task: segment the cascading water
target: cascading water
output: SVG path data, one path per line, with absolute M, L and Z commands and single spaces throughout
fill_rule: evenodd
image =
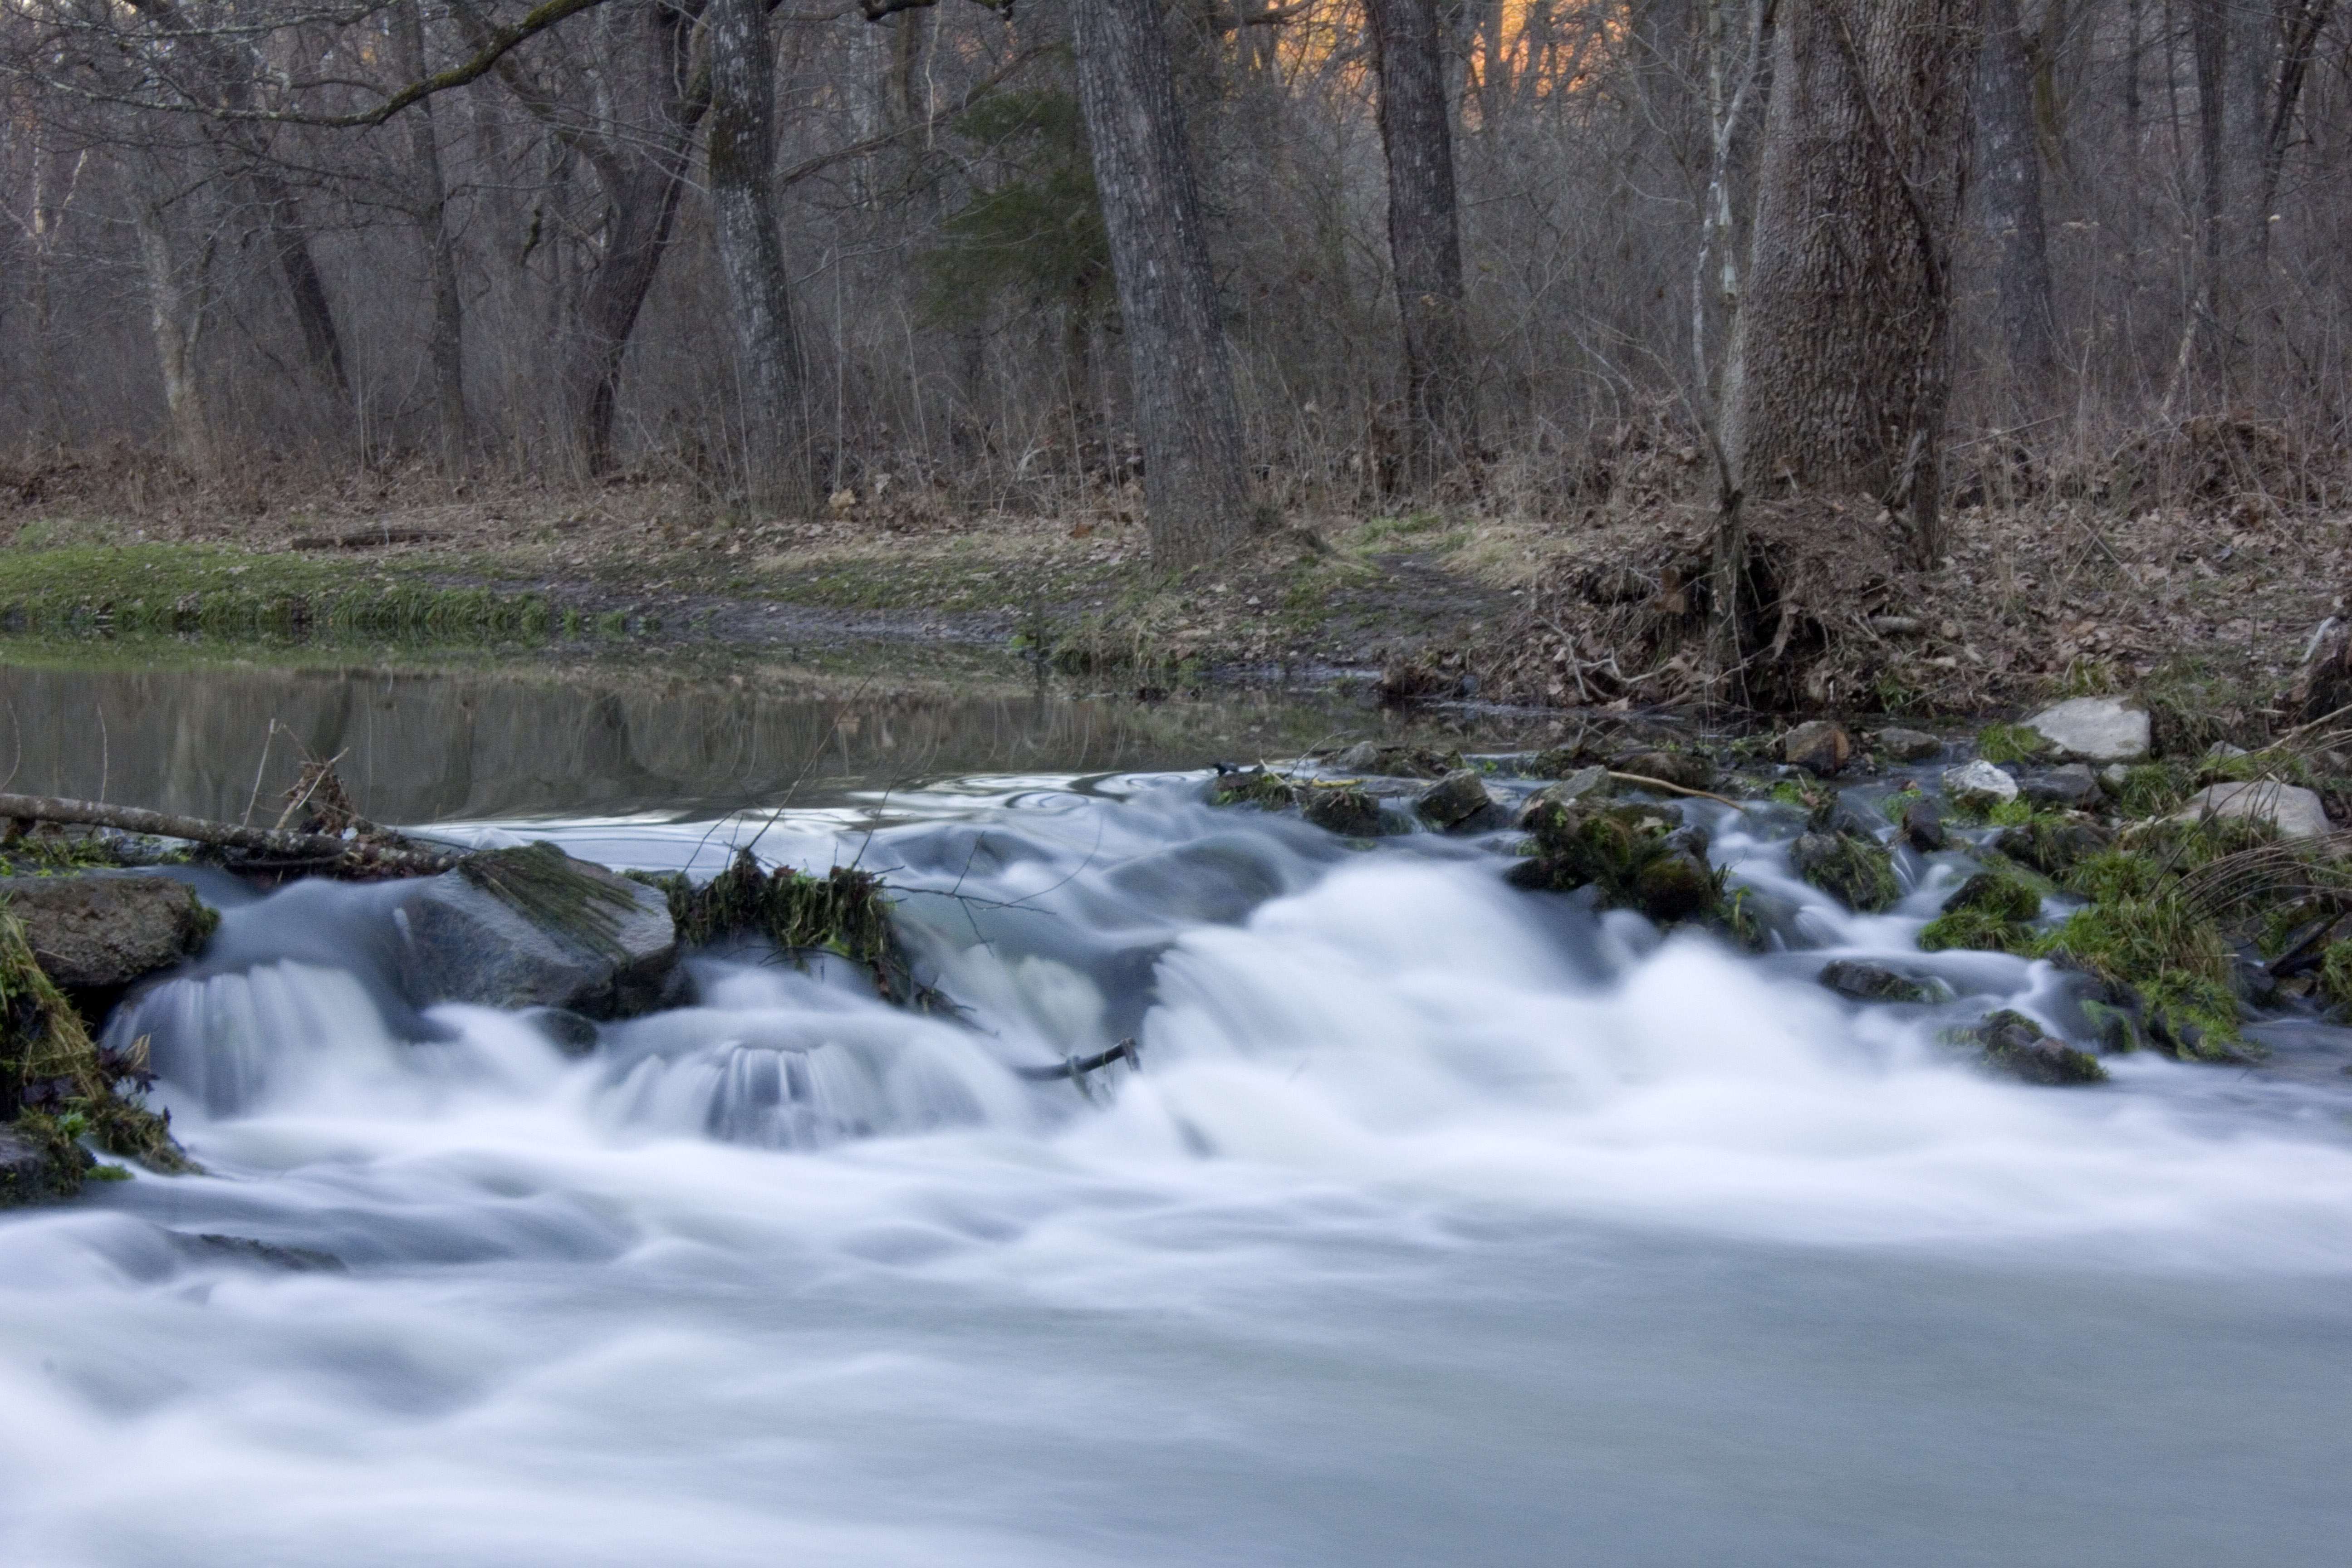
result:
M 2352 1079 L 2116 1059 L 2107 1087 L 2055 1092 L 1985 1079 L 1937 1042 L 1938 1029 L 1998 1002 L 2047 1014 L 2063 1004 L 2048 967 L 1990 954 L 1917 955 L 1911 938 L 1958 871 L 1941 857 L 1892 914 L 1852 916 L 1796 882 L 1763 826 L 1716 812 L 1714 857 L 1794 904 L 1805 950 L 1759 957 L 1503 884 L 1496 845 L 1420 834 L 1363 849 L 1289 819 L 1205 808 L 1187 779 L 973 781 L 892 797 L 878 829 L 821 812 L 725 824 L 530 826 L 604 861 L 715 872 L 733 838 L 811 867 L 854 859 L 887 879 L 919 968 L 961 1015 L 894 1009 L 856 968 L 740 952 L 697 958 L 695 1005 L 614 1026 L 575 1055 L 519 1015 L 399 1004 L 383 889 L 300 887 L 230 909 L 204 964 L 118 1013 L 116 1036 L 148 1035 L 176 1127 L 211 1176 L 151 1179 L 0 1224 L 0 1535 L 24 1564 L 810 1563 L 2331 1563 L 2341 1559 L 2352 1462 Z M 1899 953 L 1953 987 L 1950 1008 L 1856 1008 L 1813 984 L 1824 957 Z M 1045 1084 L 1018 1076 L 1133 1037 L 1142 1063 Z

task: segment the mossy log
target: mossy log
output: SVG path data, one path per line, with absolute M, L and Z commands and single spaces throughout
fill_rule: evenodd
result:
M 0 794 L 0 819 L 110 827 L 123 832 L 181 839 L 289 861 L 316 863 L 381 874 L 410 876 L 437 875 L 457 866 L 460 855 L 383 838 L 341 837 L 244 826 L 177 815 L 67 798 Z

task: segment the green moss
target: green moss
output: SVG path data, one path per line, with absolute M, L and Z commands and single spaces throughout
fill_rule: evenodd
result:
M 2020 797 L 1996 804 L 1985 815 L 1987 821 L 1995 826 L 2012 827 L 2028 826 L 2033 820 L 2034 813 L 2032 804 Z
M 1985 761 L 1994 763 L 2030 762 L 2052 749 L 2049 741 L 2031 727 L 2023 724 L 2005 724 L 1987 727 L 1977 735 L 1978 755 Z
M 1809 833 L 1797 840 L 1790 852 L 1791 863 L 1804 880 L 1860 912 L 1874 912 L 1888 908 L 1902 896 L 1889 850 L 1859 834 L 1844 833 Z
M 1927 798 L 1924 792 L 1913 784 L 1885 796 L 1880 803 L 1880 812 L 1886 820 L 1899 826 L 1904 820 L 1908 810 Z
M 1993 870 L 1972 875 L 1945 901 L 1941 910 L 1948 914 L 1967 910 L 1980 910 L 2004 922 L 2028 923 L 2040 917 L 2042 897 L 2039 889 L 2013 873 Z
M 2123 849 L 2108 849 L 2082 858 L 2065 872 L 2061 885 L 2069 892 L 2096 902 L 2112 902 L 2124 900 L 2143 900 L 2155 897 L 2178 877 L 2161 862 L 2147 855 Z
M 467 880 L 492 894 L 540 927 L 562 932 L 606 957 L 625 962 L 632 955 L 618 935 L 622 922 L 637 906 L 628 891 L 584 868 L 552 843 L 541 841 L 520 847 L 477 852 L 461 858 L 457 868 Z
M 1939 915 L 1922 929 L 1917 941 L 1921 949 L 1927 952 L 1954 951 L 1998 952 L 2021 956 L 2032 956 L 2037 938 L 2032 927 L 2021 921 L 2005 919 L 1990 910 L 1962 909 Z
M 0 1107 L 22 1111 L 16 1119 L 19 1133 L 49 1143 L 60 1196 L 76 1190 L 89 1161 L 66 1150 L 86 1137 L 107 1151 L 166 1173 L 196 1169 L 171 1136 L 168 1113 L 148 1110 L 135 1090 L 125 1094 L 122 1084 L 144 1084 L 147 1066 L 143 1038 L 127 1054 L 101 1052 L 91 1039 L 78 1012 L 36 963 L 21 922 L 0 904 Z
M 1210 805 L 1220 806 L 1249 805 L 1270 810 L 1286 809 L 1298 803 L 1297 788 L 1287 777 L 1270 769 L 1254 768 L 1222 773 L 1211 782 L 1208 795 Z
M 1699 850 L 1675 831 L 1680 814 L 1672 807 L 1645 804 L 1621 805 L 1588 813 L 1554 802 L 1530 818 L 1532 856 L 1513 867 L 1507 876 L 1512 884 L 1530 890 L 1564 891 L 1594 887 L 1601 908 L 1633 908 L 1666 925 L 1687 921 L 1714 921 L 1723 919 L 1726 872 L 1709 867 Z
M 885 888 L 875 875 L 847 867 L 834 867 L 822 878 L 780 865 L 768 870 L 747 847 L 723 872 L 698 887 L 682 875 L 635 877 L 666 891 L 681 942 L 697 947 L 732 936 L 762 936 L 785 954 L 827 952 L 869 969 L 881 996 L 899 1004 L 929 1007 L 940 998 L 913 979 L 910 963 L 896 939 Z
M 2339 940 L 2328 944 L 2316 977 L 2319 992 L 2336 1009 L 2352 1009 L 2352 940 Z
M 2193 779 L 2189 770 L 2175 763 L 2151 763 L 2127 767 L 2116 807 L 2125 816 L 2139 818 L 2158 816 L 2178 810 L 2192 792 Z
M 2094 904 L 2076 912 L 2043 943 L 2046 956 L 2064 957 L 2090 973 L 2144 987 L 2167 975 L 2227 985 L 2234 955 L 2216 925 L 2177 899 L 2161 897 L 2144 900 L 2126 900 Z

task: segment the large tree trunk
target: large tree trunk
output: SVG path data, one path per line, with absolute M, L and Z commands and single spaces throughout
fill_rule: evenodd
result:
M 1976 100 L 1977 163 L 1982 173 L 1983 222 L 1991 250 L 2010 395 L 2018 411 L 2029 419 L 2038 415 L 2054 385 L 2058 369 L 2039 147 L 2033 125 L 2031 70 L 2016 0 L 1985 0 L 1986 29 L 1979 62 Z
M 323 387 L 347 408 L 351 392 L 343 348 L 326 288 L 292 192 L 276 168 L 257 165 L 249 175 L 250 189 L 262 213 L 267 238 L 299 326 L 308 361 Z
M 1252 531 L 1252 505 L 1238 409 L 1181 117 L 1173 91 L 1169 48 L 1157 0 L 1085 0 L 1072 9 L 1079 87 L 1131 367 L 1132 393 L 1144 461 L 1149 533 L 1154 558 L 1164 565 L 1188 565 L 1228 552 Z
M 2191 42 L 2197 81 L 2200 179 L 2200 276 L 2198 306 L 2209 344 L 2217 346 L 2221 308 L 2223 252 L 2226 215 L 2226 130 L 2229 18 L 2223 8 L 2224 0 L 2190 0 Z
M 208 304 L 206 277 L 210 258 L 209 245 L 194 268 L 184 268 L 174 251 L 163 214 L 152 205 L 134 204 L 134 224 L 150 296 L 152 334 L 156 344 L 173 449 L 184 463 L 203 474 L 215 468 L 216 454 L 196 355 Z
M 1426 483 L 1472 445 L 1475 416 L 1464 303 L 1464 285 L 1450 119 L 1444 72 L 1438 7 L 1434 0 L 1366 0 L 1380 85 L 1379 120 L 1388 174 L 1390 245 L 1405 352 L 1410 467 L 1415 481 Z
M 463 306 L 457 272 L 455 237 L 449 228 L 446 195 L 431 98 L 426 98 L 406 111 L 415 222 L 427 263 L 430 301 L 426 348 L 433 385 L 436 445 L 444 471 L 455 474 L 466 467 L 469 447 L 469 427 L 464 387 Z M 397 68 L 407 81 L 425 79 L 425 59 L 420 0 L 402 0 L 391 16 Z
M 803 514 L 813 509 L 803 370 L 793 317 L 772 190 L 772 50 L 764 0 L 711 0 L 704 16 L 709 31 L 711 79 L 708 159 L 719 259 L 727 286 L 737 350 L 747 377 L 746 446 L 749 497 L 753 505 Z
M 1748 300 L 1738 321 L 1740 397 L 1727 424 L 1741 488 L 1750 499 L 1801 491 L 1873 499 L 1906 522 L 1900 553 L 1923 565 L 1941 554 L 1939 450 L 1949 382 L 1950 253 L 1965 181 L 1969 83 L 1979 41 L 1977 0 L 1783 0 L 1759 184 Z

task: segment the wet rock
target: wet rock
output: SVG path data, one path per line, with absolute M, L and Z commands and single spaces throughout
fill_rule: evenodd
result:
M 1597 766 L 1580 770 L 1536 792 L 1522 804 L 1516 824 L 1523 830 L 1533 831 L 1539 822 L 1562 810 L 1589 807 L 1607 799 L 1613 792 L 1613 784 L 1605 769 Z
M 2152 745 L 2148 713 L 2110 698 L 2079 698 L 2062 702 L 2028 718 L 2024 723 L 2047 740 L 2059 760 L 2086 763 L 2095 765 L 2146 760 Z
M 1350 785 L 1308 785 L 1303 792 L 1303 816 L 1307 823 L 1345 837 L 1374 837 L 1391 831 L 1377 797 L 1360 787 Z
M 551 844 L 469 856 L 458 869 L 425 881 L 396 912 L 405 937 L 402 980 L 410 1000 L 420 1007 L 449 1000 L 504 1007 L 558 1006 L 595 1019 L 631 1016 L 660 1005 L 678 971 L 677 932 L 665 892 L 564 855 Z
M 2021 794 L 2028 801 L 2038 805 L 2054 805 L 2084 810 L 2103 798 L 2098 779 L 2087 764 L 2078 763 L 2028 773 L 2019 781 Z
M 1875 745 L 1880 755 L 1889 761 L 1903 763 L 1924 761 L 1938 757 L 1943 752 L 1943 742 L 1937 736 L 1895 726 L 1876 731 Z
M 1942 788 L 1954 805 L 1969 810 L 1986 811 L 2018 798 L 2021 792 L 2017 781 L 1994 764 L 1979 760 L 1945 771 L 1941 776 Z
M 1940 981 L 1910 978 L 1883 966 L 1857 961 L 1843 960 L 1828 963 L 1818 975 L 1819 984 L 1849 999 L 1868 1003 L 1929 1005 L 1949 1000 L 1953 993 Z
M 2115 763 L 2099 770 L 2095 775 L 2104 794 L 2112 798 L 2120 798 L 2130 783 L 2130 768 L 2128 764 Z
M 1694 918 L 1715 906 L 1721 893 L 1705 856 L 1685 847 L 1670 847 L 1643 865 L 1633 882 L 1634 906 L 1644 915 L 1664 924 Z
M 1685 789 L 1705 791 L 1712 789 L 1719 779 L 1720 771 L 1712 761 L 1696 752 L 1676 750 L 1649 749 L 1625 752 L 1612 759 L 1610 767 L 1619 773 L 1656 780 Z
M 1906 805 L 1900 821 L 1900 828 L 1905 840 L 1913 848 L 1922 854 L 1937 852 L 1946 847 L 1948 841 L 1941 811 L 1933 801 L 1922 798 Z
M 1414 811 L 1423 821 L 1444 832 L 1470 832 L 1488 826 L 1496 807 L 1481 775 L 1474 770 L 1463 768 L 1451 773 L 1414 800 Z
M 348 1272 L 342 1259 L 324 1251 L 269 1243 L 252 1238 L 213 1233 L 194 1234 L 174 1233 L 174 1245 L 189 1260 L 201 1264 L 229 1264 L 284 1272 Z
M 1220 771 L 1208 785 L 1207 799 L 1212 805 L 1223 806 L 1252 805 L 1273 810 L 1285 809 L 1297 803 L 1297 788 L 1286 776 L 1267 768 L 1233 769 L 1220 764 Z
M 600 1039 L 595 1021 L 581 1014 L 558 1007 L 534 1007 L 521 1014 L 520 1019 L 565 1056 L 577 1058 L 592 1054 Z
M 2116 834 L 2101 823 L 2078 812 L 2037 814 L 2030 823 L 2006 829 L 1994 839 L 1995 849 L 2043 876 L 2059 877 L 2084 858 L 2112 846 Z
M 2002 1009 L 1964 1035 L 1978 1047 L 1983 1066 L 2031 1084 L 2045 1086 L 2069 1086 L 2105 1081 L 2107 1074 L 2095 1058 L 2047 1035 L 2037 1023 L 2014 1011 Z
M 2040 917 L 2042 896 L 2032 888 L 2015 877 L 1988 870 L 1969 877 L 1941 906 L 1942 912 L 1948 914 L 1975 910 L 2007 921 L 2029 922 Z
M 217 916 L 199 901 L 189 885 L 163 877 L 81 876 L 0 879 L 9 910 L 24 924 L 35 958 L 55 984 L 77 991 L 115 991 L 196 951 L 217 923 Z
M 46 1142 L 26 1138 L 8 1126 L 0 1126 L 0 1209 L 70 1195 L 79 1188 L 79 1173 L 59 1170 Z
M 1807 832 L 1791 844 L 1789 862 L 1803 879 L 1857 911 L 1871 912 L 1884 910 L 1896 901 L 1901 891 L 1889 852 L 1874 840 L 1852 832 Z
M 1464 766 L 1459 752 L 1445 752 L 1426 746 L 1365 742 L 1343 751 L 1332 759 L 1332 768 L 1345 773 L 1393 777 L 1440 779 Z
M 2321 797 L 2310 789 L 2268 781 L 2250 783 L 2228 783 L 2212 785 L 2191 796 L 2173 820 L 2193 823 L 2209 816 L 2221 819 L 2245 819 L 2268 823 L 2287 837 L 2309 837 L 2332 831 Z
M 1821 777 L 1830 777 L 1845 768 L 1853 754 L 1852 740 L 1841 727 L 1826 721 L 1815 721 L 1795 726 L 1781 738 L 1780 750 L 1783 762 Z

